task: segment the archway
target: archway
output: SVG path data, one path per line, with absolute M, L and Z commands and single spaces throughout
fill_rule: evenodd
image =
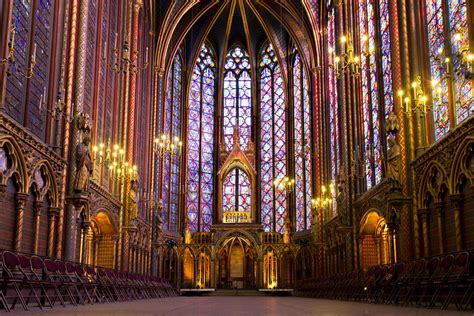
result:
M 272 289 L 278 287 L 278 262 L 276 254 L 273 248 L 268 247 L 265 252 L 263 258 L 263 287 Z
M 188 247 L 184 249 L 182 263 L 183 261 L 183 287 L 186 288 L 191 288 L 193 287 L 194 279 L 194 270 L 195 266 L 194 261 L 194 256 L 190 249 Z
M 372 210 L 367 212 L 364 216 L 361 222 L 360 236 L 361 238 L 360 245 L 361 263 L 361 267 L 365 268 L 376 265 L 389 263 L 390 259 L 389 250 L 389 244 L 388 227 L 385 218 L 376 211 Z
M 217 276 L 217 287 L 224 288 L 236 288 L 240 289 L 247 288 L 256 288 L 257 262 L 257 254 L 249 239 L 242 236 L 231 236 L 224 241 L 218 253 L 216 264 Z
M 91 224 L 88 229 L 87 235 L 86 258 L 86 264 L 94 265 L 109 268 L 115 268 L 115 250 L 116 240 L 115 242 L 116 229 L 107 212 L 103 211 L 99 211 L 96 216 L 91 219 Z
M 202 248 L 199 254 L 198 258 L 197 267 L 196 286 L 199 288 L 209 288 L 211 285 L 211 256 L 210 252 L 208 248 Z

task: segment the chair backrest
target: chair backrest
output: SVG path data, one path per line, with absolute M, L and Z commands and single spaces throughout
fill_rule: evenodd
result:
M 66 265 L 66 269 L 67 273 L 71 273 L 69 274 L 75 273 L 77 272 L 77 268 L 75 264 L 71 262 L 67 262 Z
M 16 267 L 20 266 L 20 261 L 17 255 L 16 254 L 9 251 L 4 251 L 3 254 L 3 261 L 4 265 L 8 268 L 16 268 Z
M 57 272 L 64 274 L 66 273 L 66 266 L 64 262 L 60 260 L 55 260 L 55 263 L 57 268 Z
M 45 259 L 44 262 L 45 267 L 47 272 L 49 272 L 56 273 L 58 269 L 57 265 L 53 260 L 49 259 Z
M 24 255 L 18 255 L 19 260 L 22 268 L 25 269 L 29 270 L 31 267 L 31 263 L 29 258 Z

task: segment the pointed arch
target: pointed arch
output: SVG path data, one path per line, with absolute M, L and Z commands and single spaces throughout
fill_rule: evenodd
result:
M 214 150 L 214 127 L 215 105 L 216 79 L 217 72 L 215 55 L 211 47 L 205 43 L 202 46 L 194 68 L 189 90 L 189 96 L 187 138 L 187 180 L 186 201 L 187 225 L 191 232 L 204 231 L 210 231 L 212 223 L 213 209 L 213 197 L 214 191 L 213 174 L 215 169 L 213 156 Z
M 311 148 L 310 144 L 311 136 L 311 104 L 309 84 L 309 79 L 304 64 L 298 51 L 295 48 L 293 59 L 293 78 L 293 99 L 294 133 L 294 147 L 295 159 L 294 163 L 295 181 L 296 217 L 296 230 L 301 231 L 310 228 L 312 218 L 311 207 L 312 185 Z
M 273 46 L 269 42 L 265 43 L 260 51 L 258 75 L 259 75 L 260 105 L 260 152 L 261 206 L 261 221 L 263 225 L 264 231 L 272 231 L 283 232 L 284 220 L 287 215 L 287 196 L 286 191 L 278 190 L 273 184 L 275 179 L 287 174 L 287 157 L 286 106 L 285 89 L 281 69 Z

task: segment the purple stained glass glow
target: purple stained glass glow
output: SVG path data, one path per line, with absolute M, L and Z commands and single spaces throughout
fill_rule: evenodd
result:
M 365 159 L 366 184 L 368 189 L 380 182 L 382 177 L 382 155 L 380 125 L 379 96 L 379 88 L 377 68 L 376 66 L 378 61 L 374 51 L 377 39 L 374 0 L 364 0 L 359 3 L 360 34 L 361 38 L 364 37 L 368 40 L 361 41 L 361 79 L 363 120 L 365 147 L 365 151 L 364 155 Z M 392 102 L 386 106 L 392 107 Z
M 467 119 L 474 112 L 473 97 L 473 81 L 466 78 L 466 71 L 465 67 L 462 67 L 462 59 L 458 53 L 460 53 L 463 47 L 469 47 L 469 39 L 467 17 L 467 0 L 452 0 L 448 1 L 449 17 L 449 23 L 450 33 L 453 34 L 451 41 L 451 47 L 453 59 L 455 97 L 456 101 L 455 107 L 456 121 L 458 124 Z
M 223 184 L 223 212 L 243 211 L 247 212 L 251 212 L 251 185 L 250 180 L 247 174 L 243 170 L 235 168 L 237 169 L 233 169 L 227 174 Z
M 330 135 L 331 157 L 331 176 L 332 180 L 335 180 L 340 166 L 339 151 L 339 127 L 338 123 L 339 113 L 338 101 L 337 80 L 335 74 L 335 69 L 332 67 L 328 67 L 329 98 L 329 105 L 330 111 L 329 115 L 330 119 Z M 329 11 L 328 18 L 328 46 L 329 54 L 328 61 L 330 65 L 334 65 L 335 61 L 336 34 L 335 27 L 335 11 L 333 8 Z M 334 200 L 332 204 L 333 208 L 333 215 L 336 215 L 337 205 Z
M 443 0 L 429 0 L 426 2 L 427 14 L 427 23 L 430 63 L 431 77 L 432 81 L 438 83 L 438 87 L 443 91 L 447 91 L 447 80 L 445 76 L 446 70 L 442 56 L 445 49 L 445 44 L 443 12 Z M 441 93 L 438 97 L 434 96 L 432 103 L 432 108 L 434 119 L 435 140 L 438 140 L 448 131 L 450 126 L 448 110 L 448 97 L 447 93 Z
M 226 150 L 230 151 L 234 147 L 233 138 L 234 128 L 238 125 L 240 132 L 240 147 L 247 151 L 251 133 L 251 87 L 250 64 L 249 57 L 246 51 L 239 47 L 235 47 L 230 50 L 226 56 L 224 66 L 225 70 L 223 90 L 224 103 L 223 110 L 223 116 L 224 138 Z
M 311 219 L 311 194 L 312 196 L 311 181 L 312 177 L 311 172 L 311 150 L 310 146 L 311 128 L 310 102 L 309 95 L 308 81 L 303 63 L 298 52 L 295 52 L 293 69 L 294 105 L 294 118 L 295 138 L 294 142 L 295 158 L 295 187 L 296 209 L 296 230 L 300 231 L 310 228 Z
M 204 231 L 210 231 L 212 223 L 213 205 L 213 173 L 214 167 L 213 158 L 214 136 L 214 100 L 216 67 L 212 51 L 207 45 L 203 45 L 195 65 L 189 94 L 188 136 L 187 141 L 188 150 L 187 153 L 187 191 L 186 195 L 187 205 L 187 224 L 191 232 Z
M 261 130 L 261 221 L 263 225 L 264 231 L 276 231 L 282 233 L 287 210 L 286 197 L 286 191 L 276 190 L 273 184 L 274 179 L 285 176 L 287 172 L 286 155 L 286 130 L 285 107 L 285 96 L 282 76 L 275 52 L 271 44 L 266 44 L 261 52 L 260 63 L 260 98 Z
M 172 155 L 168 152 L 163 156 L 163 180 L 162 191 L 164 228 L 171 231 L 176 231 L 178 226 L 178 209 L 179 187 L 179 171 L 180 153 L 178 152 Z M 181 115 L 182 70 L 182 62 L 179 52 L 175 57 L 168 76 L 167 87 L 167 91 L 164 110 L 164 121 L 163 134 L 169 138 L 180 137 L 181 133 Z

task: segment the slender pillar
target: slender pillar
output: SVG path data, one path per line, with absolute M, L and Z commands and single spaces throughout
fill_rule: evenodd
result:
M 34 204 L 34 210 L 33 208 L 34 214 L 34 248 L 33 252 L 34 254 L 38 254 L 39 248 L 39 236 L 40 222 L 40 218 L 42 211 L 42 206 L 43 202 L 41 201 L 35 201 Z
M 82 232 L 82 239 L 81 237 L 82 244 L 81 263 L 86 263 L 87 254 L 88 250 L 88 243 L 87 238 L 88 230 L 90 226 L 90 222 L 86 221 L 84 221 L 82 225 L 82 229 L 81 234 Z
M 17 251 L 21 251 L 22 249 L 21 245 L 23 236 L 23 231 L 24 211 L 25 203 L 26 203 L 28 196 L 28 194 L 22 193 L 16 193 L 15 198 L 17 214 L 16 221 L 15 229 L 14 250 Z
M 462 231 L 461 214 L 462 206 L 461 208 L 462 202 L 462 195 L 460 194 L 452 194 L 454 195 L 450 195 L 451 205 L 452 210 L 454 214 L 455 229 L 456 237 L 456 250 L 459 251 L 463 250 L 463 238 Z
M 429 217 L 429 210 L 427 209 L 420 209 L 419 208 L 418 213 L 421 217 L 422 221 L 423 242 L 423 250 L 424 248 L 423 256 L 428 257 L 430 253 L 429 232 L 429 223 L 428 225 Z
M 48 237 L 47 252 L 47 256 L 53 257 L 54 253 L 54 249 L 55 243 L 54 245 L 54 240 L 56 229 L 56 221 L 59 214 L 59 208 L 55 207 L 50 207 L 48 211 L 48 223 L 49 221 L 48 230 Z
M 444 202 L 437 202 L 435 203 L 435 207 L 437 218 L 438 229 L 439 239 L 439 253 L 443 253 L 445 252 L 445 248 L 444 246 L 445 242 L 444 238 L 445 234 L 444 229 Z

